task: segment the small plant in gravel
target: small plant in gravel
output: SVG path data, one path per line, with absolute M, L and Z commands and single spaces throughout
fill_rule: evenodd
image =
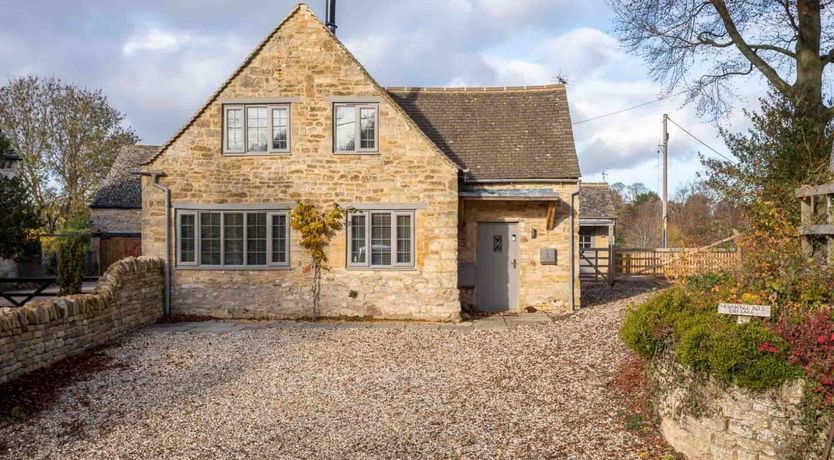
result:
M 329 270 L 328 259 L 325 249 L 333 235 L 342 228 L 347 211 L 334 204 L 328 211 L 321 211 L 313 204 L 306 202 L 300 202 L 293 210 L 291 216 L 291 227 L 302 235 L 300 245 L 309 251 L 311 258 L 310 268 L 313 275 L 312 289 L 313 299 L 313 306 L 312 317 L 318 317 L 320 312 L 321 270 Z

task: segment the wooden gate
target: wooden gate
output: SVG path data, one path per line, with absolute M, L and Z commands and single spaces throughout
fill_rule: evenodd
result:
M 115 262 L 129 256 L 137 256 L 141 255 L 141 237 L 103 237 L 100 243 L 100 273 L 105 272 L 110 265 Z

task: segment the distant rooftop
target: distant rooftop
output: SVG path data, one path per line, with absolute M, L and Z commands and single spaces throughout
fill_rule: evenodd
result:
M 141 209 L 141 179 L 132 172 L 139 170 L 140 165 L 149 159 L 159 150 L 159 146 L 151 145 L 130 145 L 121 148 L 110 170 L 98 191 L 94 195 L 90 207 L 97 208 Z
M 612 219 L 616 218 L 615 203 L 615 195 L 609 184 L 604 182 L 590 182 L 580 184 L 580 217 L 584 219 L 602 218 L 603 219 Z

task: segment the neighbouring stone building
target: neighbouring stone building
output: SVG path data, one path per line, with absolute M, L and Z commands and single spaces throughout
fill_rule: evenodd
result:
M 158 150 L 160 146 L 144 145 L 129 145 L 121 148 L 113 164 L 101 186 L 94 195 L 90 205 L 91 225 L 91 249 L 99 273 L 104 273 L 112 263 L 129 256 L 139 256 L 141 252 L 141 208 L 142 194 L 140 177 L 135 173 L 141 168 L 141 164 L 151 158 Z
M 615 193 L 606 182 L 590 183 L 581 183 L 580 190 L 580 227 L 579 231 L 580 239 L 580 247 L 595 248 L 605 248 L 615 244 L 616 221 L 617 219 L 615 207 Z
M 580 190 L 579 248 L 581 253 L 579 264 L 581 277 L 585 279 L 598 279 L 608 273 L 609 258 L 613 255 L 605 249 L 615 244 L 616 220 L 616 213 L 615 206 L 616 194 L 606 182 L 597 183 L 581 183 Z
M 332 33 L 302 3 L 265 38 L 197 113 L 142 166 L 142 253 L 149 256 L 170 257 L 172 311 L 221 317 L 268 318 L 304 317 L 310 314 L 310 259 L 290 225 L 289 214 L 299 200 L 326 207 L 336 203 L 351 210 L 344 229 L 332 238 L 328 251 L 330 270 L 323 274 L 321 313 L 325 316 L 363 316 L 456 321 L 463 308 L 519 311 L 528 307 L 566 312 L 579 306 L 578 259 L 579 172 L 564 85 L 505 88 L 382 88 Z

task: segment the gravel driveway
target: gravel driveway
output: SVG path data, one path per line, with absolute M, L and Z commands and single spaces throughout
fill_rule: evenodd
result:
M 646 296 L 642 295 L 601 304 L 545 324 L 523 325 L 506 330 L 444 329 L 440 330 L 349 328 L 330 329 L 285 327 L 217 333 L 143 331 L 124 338 L 120 344 L 104 351 L 115 363 L 61 389 L 59 397 L 48 408 L 22 422 L 0 422 L 0 455 L 16 458 L 338 458 L 635 458 L 647 448 L 639 437 L 626 430 L 617 414 L 620 404 L 606 387 L 617 367 L 628 355 L 615 334 L 626 306 Z

